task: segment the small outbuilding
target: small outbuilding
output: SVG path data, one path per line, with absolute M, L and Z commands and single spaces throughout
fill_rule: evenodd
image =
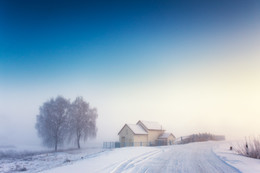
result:
M 163 145 L 172 145 L 173 144 L 175 139 L 176 139 L 174 135 L 171 133 L 165 133 L 161 134 L 158 138 L 159 146 L 160 144 Z

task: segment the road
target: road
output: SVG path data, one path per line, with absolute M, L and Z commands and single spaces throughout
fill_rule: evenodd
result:
M 192 144 L 182 145 L 178 145 L 171 147 L 165 147 L 167 148 L 161 147 L 161 151 L 150 152 L 141 156 L 137 158 L 130 159 L 126 162 L 121 165 L 111 172 L 145 172 L 156 173 L 160 172 L 193 173 L 235 173 L 240 172 L 232 167 L 228 165 L 216 156 L 212 150 L 212 146 L 207 143 L 194 143 Z
M 48 170 L 47 172 L 93 172 L 100 172 L 123 173 L 121 172 L 130 173 L 158 173 L 162 172 L 167 173 L 167 172 L 172 173 L 172 172 L 177 173 L 235 173 L 239 172 L 237 169 L 232 167 L 220 159 L 212 150 L 212 147 L 217 144 L 213 142 L 205 142 L 201 143 L 195 143 L 183 145 L 179 145 L 160 147 L 132 147 L 116 149 L 102 153 L 93 157 L 86 158 L 79 163 L 75 163 L 54 169 Z

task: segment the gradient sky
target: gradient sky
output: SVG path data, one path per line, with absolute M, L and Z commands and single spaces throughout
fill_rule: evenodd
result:
M 98 140 L 116 140 L 118 131 L 126 123 L 136 123 L 139 119 L 144 120 L 158 121 L 166 129 L 174 133 L 177 137 L 200 132 L 209 132 L 217 134 L 224 134 L 230 139 L 253 135 L 260 134 L 260 13 L 260 1 L 256 0 L 184 1 L 111 1 L 107 2 L 97 1 L 88 2 L 84 1 L 39 0 L 23 1 L 3 0 L 0 5 L 0 135 L 4 144 L 20 143 L 25 144 L 35 144 L 39 142 L 34 126 L 40 105 L 52 97 L 62 95 L 73 100 L 77 96 L 83 96 L 92 106 L 97 108 L 99 113 L 98 124 Z

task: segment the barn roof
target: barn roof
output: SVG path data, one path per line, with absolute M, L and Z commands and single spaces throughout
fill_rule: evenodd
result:
M 134 133 L 135 134 L 148 134 L 141 126 L 134 124 L 126 124 Z
M 171 133 L 164 133 L 162 134 L 157 138 L 162 139 L 168 138 L 171 134 L 174 138 L 175 136 Z
M 119 131 L 118 136 L 121 132 L 125 127 L 125 126 L 129 127 L 129 128 L 134 134 L 139 135 L 147 135 L 148 133 L 143 129 L 144 128 L 139 125 L 135 124 L 125 124 L 121 130 Z
M 140 122 L 149 130 L 163 130 L 161 125 L 157 122 L 147 121 L 140 120 L 139 122 Z

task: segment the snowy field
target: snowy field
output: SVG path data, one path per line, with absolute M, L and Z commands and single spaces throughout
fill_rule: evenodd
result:
M 5 159 L 1 159 L 0 172 L 14 172 L 16 164 L 26 167 L 29 172 L 61 173 L 79 172 L 109 172 L 113 173 L 120 172 L 132 172 L 136 173 L 141 172 L 156 172 L 198 173 L 217 173 L 222 172 L 231 173 L 236 172 L 253 173 L 260 172 L 260 160 L 253 159 L 241 156 L 229 151 L 229 146 L 232 145 L 228 142 L 202 142 L 198 143 L 192 143 L 183 145 L 179 145 L 158 147 L 130 147 L 107 150 L 102 150 L 102 148 L 91 148 L 79 151 L 80 150 L 74 150 L 65 152 L 51 153 L 45 153 L 25 158 L 11 160 Z M 70 160 L 69 162 L 65 160 Z
M 214 147 L 213 151 L 218 155 L 218 157 L 226 163 L 236 168 L 241 172 L 246 173 L 260 173 L 260 160 L 247 157 L 241 156 L 237 154 L 233 151 L 228 150 L 229 147 L 231 146 L 236 147 L 238 144 L 238 142 L 225 142 L 220 145 L 217 145 L 217 147 Z
M 58 152 L 54 152 L 44 149 L 35 148 L 31 148 L 31 150 L 28 148 L 2 147 L 4 148 L 0 148 L 0 173 L 4 173 L 19 172 L 24 171 L 30 173 L 41 172 L 41 171 L 57 167 L 62 166 L 76 162 L 79 160 L 85 159 L 103 151 L 102 147 L 92 148 L 86 148 L 79 150 L 69 150 Z

